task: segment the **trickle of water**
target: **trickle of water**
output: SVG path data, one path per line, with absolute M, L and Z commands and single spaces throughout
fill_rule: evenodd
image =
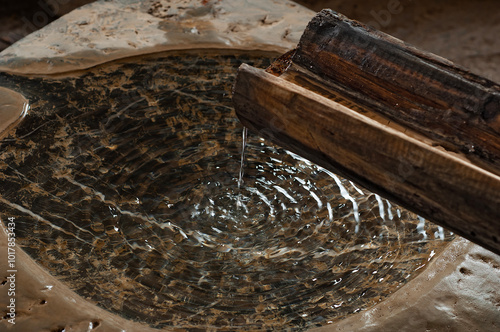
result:
M 242 146 L 240 164 L 239 174 L 238 183 L 238 189 L 241 189 L 241 186 L 243 182 L 244 168 L 245 149 L 247 144 L 248 127 L 243 127 L 242 134 Z
M 247 127 L 243 127 L 242 134 L 242 145 L 241 154 L 240 165 L 238 183 L 238 196 L 236 205 L 238 209 L 239 208 L 242 207 L 241 198 L 242 194 L 241 193 L 241 188 L 243 181 L 244 170 L 245 152 L 246 147 L 247 143 L 248 128 Z

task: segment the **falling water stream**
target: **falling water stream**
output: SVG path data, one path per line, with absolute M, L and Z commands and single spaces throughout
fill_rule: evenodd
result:
M 245 151 L 247 142 L 248 128 L 244 127 L 242 131 L 242 142 L 241 153 L 240 164 L 238 180 L 238 193 L 237 208 L 241 208 L 242 207 L 241 200 L 241 194 L 240 190 L 243 183 L 244 168 L 245 156 Z
M 265 68 L 274 57 L 271 53 L 196 51 L 174 52 L 117 61 L 63 77 L 22 77 L 0 73 L 0 84 L 25 93 L 32 104 L 32 111 L 11 136 L 1 142 L 0 167 L 0 214 L 17 219 L 16 242 L 37 262 L 83 297 L 116 314 L 160 328 L 231 331 L 244 329 L 251 330 L 301 331 L 310 327 L 328 324 L 378 303 L 410 280 L 452 239 L 452 235 L 406 210 L 242 128 L 232 108 L 230 93 L 237 67 L 243 62 Z
M 238 189 L 241 189 L 241 186 L 243 182 L 244 167 L 245 155 L 245 151 L 247 142 L 248 128 L 244 127 L 242 131 L 242 143 L 241 154 L 240 165 L 238 181 Z

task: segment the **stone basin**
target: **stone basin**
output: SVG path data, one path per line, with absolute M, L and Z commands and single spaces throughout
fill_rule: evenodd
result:
M 291 2 L 241 1 L 101 1 L 80 8 L 2 52 L 0 60 L 0 93 L 8 102 L 0 103 L 1 136 L 0 216 L 5 230 L 16 237 L 15 271 L 7 254 L 0 261 L 4 289 L 0 301 L 5 309 L 12 299 L 8 292 L 15 274 L 16 325 L 9 322 L 8 309 L 0 327 L 9 331 L 286 330 L 403 331 L 494 330 L 500 326 L 498 311 L 499 257 L 339 177 L 250 133 L 245 147 L 243 185 L 239 181 L 242 129 L 231 107 L 230 92 L 237 66 L 243 62 L 265 68 L 275 56 L 294 47 L 313 12 Z M 470 66 L 489 78 L 500 77 L 477 57 Z M 7 253 L 11 237 L 2 232 L 1 251 Z M 391 16 L 407 18 L 414 10 L 407 9 Z M 429 21 L 416 21 L 417 26 L 433 28 Z M 402 38 L 413 35 L 397 24 Z M 439 43 L 447 37 L 437 34 L 433 42 Z

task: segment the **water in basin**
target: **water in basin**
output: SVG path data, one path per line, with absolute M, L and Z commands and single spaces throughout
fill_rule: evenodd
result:
M 157 54 L 112 62 L 85 71 L 50 77 L 23 77 L 0 73 L 0 85 L 23 92 L 30 101 L 32 109 L 26 119 L 0 145 L 0 217 L 16 217 L 18 243 L 36 261 L 82 296 L 119 315 L 159 328 L 176 327 L 192 331 L 253 329 L 300 330 L 330 323 L 378 303 L 413 277 L 453 238 L 452 234 L 404 209 L 328 171 L 249 132 L 245 135 L 232 107 L 230 91 L 238 65 L 244 62 L 263 68 L 269 64 L 275 54 L 226 52 L 208 50 Z M 242 136 L 247 140 L 242 159 Z

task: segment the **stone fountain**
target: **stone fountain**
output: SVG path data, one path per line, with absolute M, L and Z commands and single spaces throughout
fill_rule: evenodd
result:
M 81 7 L 0 53 L 0 228 L 0 279 L 0 301 L 5 315 L 0 323 L 1 331 L 179 331 L 283 330 L 298 331 L 442 331 L 496 330 L 500 328 L 499 307 L 500 257 L 425 220 L 379 196 L 251 133 L 242 147 L 241 128 L 232 108 L 230 91 L 239 63 L 265 68 L 278 55 L 293 48 L 314 12 L 290 1 L 100 1 Z M 485 18 L 461 20 L 469 11 L 448 12 L 401 1 L 401 7 L 373 8 L 371 20 L 397 36 L 469 67 L 484 76 L 499 81 L 500 73 L 488 60 L 499 52 L 487 39 L 500 29 L 499 23 L 486 26 Z M 349 16 L 360 11 L 344 2 L 330 2 Z M 447 15 L 469 33 L 462 34 L 455 24 L 437 25 Z M 386 11 L 391 14 L 391 23 L 376 21 Z M 422 38 L 415 30 L 436 33 L 432 38 Z

